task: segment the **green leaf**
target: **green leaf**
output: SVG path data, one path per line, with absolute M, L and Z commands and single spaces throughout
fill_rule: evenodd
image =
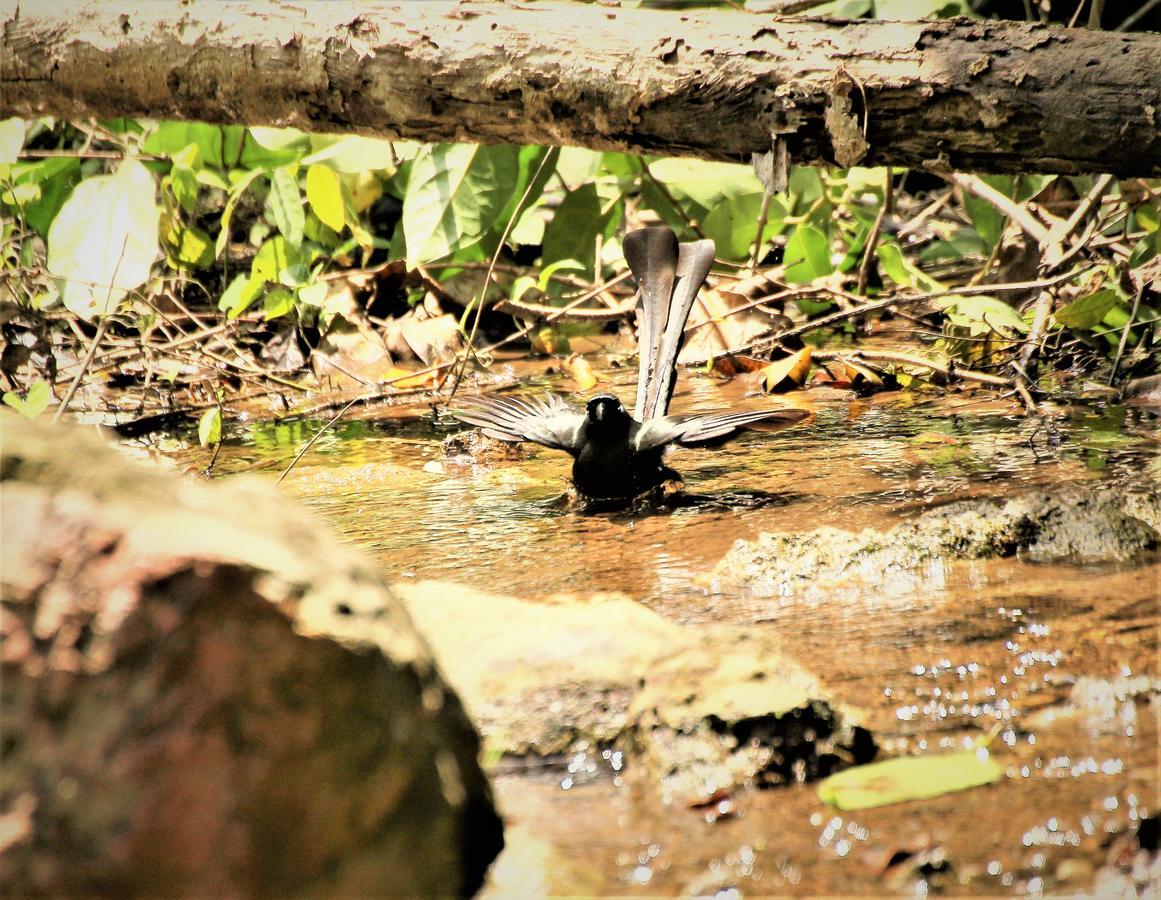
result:
M 253 141 L 266 150 L 299 153 L 308 151 L 311 147 L 311 135 L 296 128 L 278 128 L 259 126 L 251 126 L 248 130 Z
M 26 223 L 45 238 L 52 223 L 81 176 L 80 160 L 73 158 L 53 158 L 26 164 L 12 166 L 11 179 L 15 192 L 6 191 L 0 198 L 5 205 L 18 207 Z
M 191 224 L 176 223 L 167 236 L 171 254 L 179 269 L 193 269 L 208 268 L 214 261 L 213 240 L 200 228 Z
M 279 235 L 267 240 L 259 249 L 252 262 L 251 271 L 251 278 L 260 282 L 283 283 L 284 274 L 294 266 L 301 264 L 302 260 L 299 250 L 288 242 L 284 237 Z
M 823 231 L 812 225 L 800 225 L 792 233 L 787 243 L 784 254 L 786 268 L 784 277 L 788 283 L 797 284 L 809 283 L 816 278 L 830 274 L 834 269 L 830 256 L 828 239 Z
M 261 175 L 264 174 L 263 170 L 256 169 L 243 176 L 231 189 L 220 219 L 221 227 L 215 243 L 215 257 L 221 256 L 229 240 L 233 214 L 241 197 L 252 182 Z
M 963 206 L 972 224 L 990 251 L 1002 235 L 1006 218 L 994 205 L 965 189 L 963 193 Z M 986 176 L 981 179 L 1007 197 L 1012 195 L 1012 178 L 1008 176 Z
M 731 260 L 744 260 L 750 258 L 758 227 L 758 220 L 764 196 L 762 190 L 726 198 L 711 210 L 701 223 L 703 234 L 715 241 L 717 255 Z M 772 197 L 768 207 L 763 237 L 764 242 L 785 229 L 786 209 L 778 199 Z
M 305 214 L 302 198 L 294 171 L 291 167 L 283 167 L 274 170 L 271 174 L 271 188 L 267 196 L 266 207 L 274 224 L 290 244 L 296 247 L 302 245 Z
M 5 392 L 2 397 L 2 402 L 29 419 L 34 419 L 43 413 L 52 397 L 51 388 L 47 382 L 37 381 L 28 387 L 23 398 L 14 392 Z
M 261 293 L 263 286 L 262 281 L 240 273 L 233 280 L 219 300 L 218 306 L 219 310 L 227 312 L 228 318 L 233 319 L 245 311 Z
M 602 233 L 609 217 L 609 211 L 603 210 L 600 196 L 595 183 L 588 183 L 569 193 L 557 208 L 546 229 L 543 245 L 542 261 L 546 264 L 567 260 L 579 261 L 586 270 L 591 270 L 595 261 L 596 236 Z
M 958 752 L 901 757 L 847 769 L 822 781 L 817 788 L 818 795 L 823 802 L 843 810 L 864 809 L 919 799 L 927 799 L 996 782 L 1004 777 L 1004 768 L 990 758 L 986 749 L 982 747 Z
M 277 318 L 290 312 L 294 309 L 295 295 L 290 290 L 280 287 L 267 293 L 264 299 L 264 316 L 267 321 Z
M 386 140 L 356 135 L 337 136 L 333 135 L 311 135 L 312 152 L 301 161 L 305 165 L 325 164 L 328 168 L 337 172 L 356 173 L 373 170 L 395 171 L 396 166 L 392 143 Z
M 943 285 L 917 267 L 906 258 L 897 244 L 892 241 L 883 240 L 876 247 L 876 255 L 882 269 L 893 281 L 902 286 L 921 286 L 929 290 L 943 290 Z
M 1155 231 L 1137 243 L 1130 255 L 1127 266 L 1131 269 L 1139 267 L 1157 257 L 1161 250 L 1161 231 Z
M 304 285 L 297 290 L 297 299 L 306 305 L 310 306 L 321 307 L 325 301 L 328 295 L 328 284 L 324 281 L 317 281 L 312 283 Z
M 1120 299 L 1116 291 L 1106 288 L 1078 299 L 1055 311 L 1053 317 L 1060 325 L 1078 329 L 1091 329 L 1102 322 L 1108 312 Z
M 10 118 L 0 122 L 0 165 L 9 165 L 17 163 L 19 153 L 23 146 L 25 134 L 25 121 L 20 118 Z
M 205 411 L 199 419 L 198 432 L 199 443 L 203 447 L 220 444 L 221 436 L 221 408 L 215 405 Z
M 158 252 L 158 227 L 160 212 L 155 199 L 156 184 L 150 171 L 136 159 L 130 158 L 124 161 L 113 175 L 91 177 L 79 184 L 53 221 L 48 238 L 48 270 L 64 282 L 61 291 L 62 301 L 69 310 L 85 319 L 109 313 L 132 290 L 145 283 Z
M 1161 207 L 1155 204 L 1143 204 L 1135 209 L 1134 216 L 1138 227 L 1152 235 L 1161 230 Z
M 763 188 L 750 166 L 681 158 L 666 158 L 652 161 L 648 166 L 651 177 L 642 178 L 642 196 L 646 204 L 654 210 L 684 238 L 695 236 L 688 225 L 691 220 L 703 222 L 713 209 L 736 198 L 751 194 L 762 194 Z M 728 230 L 728 223 L 718 221 L 723 232 Z
M 312 210 L 321 222 L 337 234 L 343 230 L 345 223 L 345 207 L 341 182 L 337 174 L 328 167 L 320 165 L 312 165 L 307 169 L 306 180 L 307 198 Z
M 174 197 L 185 212 L 192 213 L 196 210 L 198 194 L 198 183 L 196 173 L 192 168 L 175 164 L 169 173 L 169 181 Z
M 951 295 L 933 301 L 934 306 L 943 311 L 953 325 L 968 329 L 972 336 L 977 336 L 1004 329 L 1023 334 L 1029 332 L 1029 326 L 1020 316 L 1017 310 L 998 298 L 988 295 Z
M 142 147 L 144 153 L 170 157 L 174 156 L 191 144 L 197 145 L 199 156 L 203 163 L 225 169 L 237 166 L 241 158 L 243 144 L 246 137 L 246 129 L 241 126 L 221 126 L 197 123 L 166 121 L 161 123 L 145 137 Z
M 519 150 L 511 145 L 483 146 L 467 144 L 437 144 L 421 150 L 412 163 L 402 214 L 402 228 L 406 240 L 408 265 L 412 266 L 445 257 L 457 249 L 473 245 L 486 235 L 511 198 L 518 174 Z

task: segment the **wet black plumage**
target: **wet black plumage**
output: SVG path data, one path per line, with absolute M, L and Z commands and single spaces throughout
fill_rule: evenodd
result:
M 552 394 L 541 400 L 506 397 L 480 397 L 465 401 L 450 410 L 458 419 L 481 428 L 485 434 L 504 441 L 530 441 L 570 453 L 574 459 L 572 478 L 579 495 L 596 500 L 632 500 L 676 476 L 663 463 L 664 452 L 669 445 L 704 446 L 724 443 L 745 427 L 759 423 L 792 425 L 806 414 L 800 411 L 782 409 L 671 416 L 667 415 L 676 380 L 676 362 L 683 342 L 685 322 L 713 261 L 714 245 L 710 240 L 680 243 L 669 227 L 652 227 L 628 233 L 623 242 L 624 253 L 640 289 L 638 308 L 640 363 L 636 401 L 633 416 L 614 395 L 603 394 L 591 397 L 582 413 Z

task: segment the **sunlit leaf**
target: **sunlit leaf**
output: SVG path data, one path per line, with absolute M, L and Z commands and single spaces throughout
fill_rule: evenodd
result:
M 963 194 L 963 203 L 964 209 L 977 232 L 991 251 L 1002 234 L 1006 218 L 992 203 L 964 189 Z M 985 176 L 981 180 L 1006 196 L 1012 196 L 1012 176 Z
M 307 305 L 312 306 L 321 307 L 326 300 L 328 293 L 328 286 L 326 281 L 317 281 L 303 286 L 297 290 L 297 296 L 298 300 Z
M 345 173 L 356 173 L 374 170 L 394 171 L 396 167 L 392 144 L 386 140 L 356 135 L 312 135 L 311 140 L 313 151 L 301 161 L 306 165 L 324 164 L 334 171 Z
M 1161 209 L 1160 205 L 1147 203 L 1140 206 L 1135 210 L 1134 214 L 1138 227 L 1151 234 L 1161 230 Z
M 770 363 L 762 369 L 761 382 L 763 390 L 767 393 L 779 393 L 800 387 L 805 383 L 811 364 L 811 351 L 809 347 L 805 347 L 788 356 Z
M 1090 329 L 1101 323 L 1111 308 L 1117 304 L 1120 298 L 1115 290 L 1105 288 L 1078 299 L 1055 311 L 1052 316 L 1058 323 L 1067 327 L 1082 329 Z
M 145 283 L 158 253 L 158 227 L 160 212 L 155 199 L 156 185 L 153 175 L 135 158 L 124 160 L 113 175 L 91 177 L 77 186 L 53 221 L 48 237 L 48 270 L 63 281 L 61 295 L 64 306 L 85 319 L 110 312 L 132 290 Z
M 251 264 L 251 277 L 261 282 L 282 283 L 284 274 L 290 267 L 302 263 L 299 251 L 282 236 L 274 236 L 260 247 Z
M 29 386 L 24 397 L 14 392 L 5 392 L 2 397 L 2 402 L 29 419 L 34 419 L 41 415 L 47 407 L 52 397 L 51 388 L 47 382 L 38 381 Z
M 942 290 L 943 285 L 913 264 L 902 252 L 898 245 L 891 241 L 883 240 L 876 246 L 875 253 L 882 271 L 900 286 L 921 286 L 929 290 Z
M 146 136 L 142 146 L 143 152 L 160 156 L 173 157 L 189 145 L 196 144 L 199 156 L 203 163 L 225 169 L 237 166 L 242 158 L 242 150 L 246 137 L 246 129 L 241 126 L 221 126 L 193 122 L 163 121 Z
M 343 230 L 345 223 L 345 210 L 341 182 L 337 174 L 326 166 L 312 165 L 307 169 L 306 178 L 307 197 L 312 210 L 322 223 L 337 233 Z
M 264 298 L 264 317 L 268 321 L 289 313 L 294 309 L 295 301 L 295 294 L 282 286 L 268 292 Z
M 231 231 L 232 217 L 238 203 L 245 191 L 254 180 L 263 174 L 263 170 L 257 169 L 248 173 L 232 187 L 220 219 L 221 225 L 219 234 L 215 242 L 215 257 L 220 256 L 224 250 L 229 240 Z
M 817 790 L 821 800 L 842 810 L 864 809 L 913 800 L 930 798 L 996 782 L 1004 776 L 1004 768 L 991 759 L 985 747 L 957 752 L 901 757 L 847 769 L 822 781 Z
M 289 150 L 302 151 L 310 147 L 311 135 L 295 128 L 276 128 L 260 126 L 250 126 L 249 131 L 254 141 L 267 150 L 284 151 Z
M 219 300 L 218 306 L 220 310 L 227 312 L 229 318 L 235 318 L 247 309 L 260 294 L 263 287 L 262 281 L 240 273 L 233 280 Z
M 597 383 L 598 379 L 587 360 L 581 356 L 574 354 L 565 361 L 564 367 L 577 386 L 578 391 L 586 392 L 592 389 Z
M 601 198 L 595 184 L 590 182 L 569 193 L 557 208 L 545 231 L 542 259 L 546 263 L 568 260 L 580 262 L 585 269 L 591 269 L 595 261 L 596 239 L 604 230 L 609 218 L 609 211 L 603 210 Z
M 1161 254 L 1161 230 L 1154 232 L 1137 243 L 1130 255 L 1128 262 L 1128 268 L 1133 269 L 1149 262 Z
M 0 122 L 0 165 L 16 164 L 19 153 L 23 146 L 25 131 L 25 121 L 20 118 L 10 118 Z
M 305 218 L 302 198 L 294 172 L 292 168 L 285 167 L 276 169 L 271 174 L 271 187 L 267 196 L 266 207 L 275 226 L 291 245 L 298 246 L 302 243 Z
M 199 419 L 198 432 L 199 442 L 202 447 L 212 446 L 221 442 L 221 408 L 215 405 L 205 411 Z
M 1029 332 L 1029 326 L 1012 306 L 997 298 L 989 295 L 951 295 L 933 301 L 933 305 L 942 310 L 952 324 L 967 329 L 975 336 L 1003 329 L 1014 331 L 1023 334 Z
M 716 255 L 733 260 L 744 260 L 750 257 L 757 234 L 759 218 L 764 195 L 761 191 L 730 197 L 717 204 L 702 221 L 701 226 L 705 236 L 715 241 Z M 769 203 L 763 237 L 764 242 L 784 230 L 786 209 L 778 199 L 772 197 Z
M 834 269 L 830 256 L 828 239 L 825 233 L 813 225 L 800 225 L 793 231 L 784 250 L 785 280 L 790 283 L 797 284 L 809 283 L 815 279 L 830 274 Z
M 413 159 L 403 208 L 402 225 L 407 247 L 407 263 L 412 266 L 448 256 L 456 249 L 474 244 L 487 233 L 511 198 L 518 173 L 518 148 L 505 145 L 437 144 L 424 149 Z

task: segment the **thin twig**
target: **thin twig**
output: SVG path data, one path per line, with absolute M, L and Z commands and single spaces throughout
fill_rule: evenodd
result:
M 538 181 L 540 175 L 549 159 L 554 157 L 553 151 L 549 150 L 542 158 L 537 169 L 530 179 L 520 199 L 516 205 L 501 235 L 481 287 L 472 328 L 467 338 L 467 344 L 461 365 L 456 373 L 448 398 L 449 402 L 453 399 L 465 372 L 468 360 L 473 354 L 473 345 L 483 313 L 484 303 L 488 288 L 491 283 L 496 263 L 511 230 L 521 214 L 534 184 Z
M 1108 381 L 1110 387 L 1114 380 L 1127 343 L 1130 332 L 1138 313 L 1145 287 L 1143 281 L 1135 296 L 1133 305 L 1128 319 L 1121 334 L 1117 350 L 1111 369 Z
M 772 199 L 772 193 L 768 189 L 764 191 L 757 221 L 757 232 L 751 256 L 750 269 L 756 269 L 761 256 L 761 249 L 763 242 L 763 234 L 767 223 L 769 207 Z
M 280 484 L 290 472 L 311 448 L 360 398 L 356 397 L 351 399 L 335 416 L 319 429 L 303 447 L 275 482 L 276 486 Z
M 812 351 L 812 358 L 820 360 L 849 358 L 893 362 L 922 367 L 939 374 L 950 380 L 957 377 L 999 387 L 1011 388 L 1011 382 L 1001 377 L 978 371 L 959 367 L 949 362 L 944 364 L 916 355 L 886 351 L 861 350 L 853 351 Z
M 870 267 L 881 230 L 884 219 L 892 205 L 892 176 L 890 167 L 886 167 L 884 197 L 870 231 L 866 239 L 863 257 L 860 265 L 856 290 L 856 295 L 865 296 Z
M 108 308 L 116 280 L 127 246 L 129 235 L 125 235 L 118 257 L 108 284 L 104 305 L 106 309 L 105 313 L 100 316 L 100 320 L 92 342 L 89 347 L 81 366 L 53 415 L 52 422 L 56 423 L 60 420 L 79 387 L 82 380 L 97 351 L 111 317 Z

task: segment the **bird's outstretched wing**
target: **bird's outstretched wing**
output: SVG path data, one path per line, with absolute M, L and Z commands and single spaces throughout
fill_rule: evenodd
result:
M 580 434 L 586 415 L 568 406 L 559 396 L 550 394 L 542 399 L 521 399 L 513 397 L 477 397 L 450 408 L 449 412 L 459 420 L 479 427 L 486 435 L 502 441 L 530 441 L 552 448 L 574 453 L 580 449 Z
M 685 446 L 710 446 L 723 443 L 736 436 L 741 430 L 761 425 L 761 431 L 774 431 L 798 422 L 809 413 L 802 410 L 778 409 L 659 417 L 644 422 L 635 434 L 634 449 L 640 451 L 673 443 Z
M 704 240 L 679 244 L 672 229 L 664 225 L 637 230 L 626 235 L 623 242 L 623 251 L 640 289 L 638 308 L 640 367 L 634 417 L 641 422 L 665 415 L 674 389 L 676 360 L 684 340 L 684 328 L 694 300 L 712 265 L 715 248 L 713 241 Z

